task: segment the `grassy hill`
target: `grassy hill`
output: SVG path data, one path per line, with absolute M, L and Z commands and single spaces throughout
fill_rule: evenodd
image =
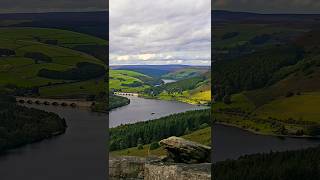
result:
M 162 156 L 166 155 L 166 153 L 165 149 L 161 147 L 154 149 L 150 148 L 151 144 L 146 144 L 148 145 L 143 145 L 143 149 L 139 149 L 136 147 L 134 147 L 122 150 L 117 151 L 113 151 L 112 150 L 111 155 L 116 156 L 137 156 L 141 157 L 154 156 Z M 186 135 L 180 137 L 194 142 L 209 146 L 211 145 L 211 127 L 206 127 L 206 128 L 198 130 Z
M 166 100 L 173 100 L 180 101 L 193 104 L 210 104 L 211 100 L 211 76 L 210 72 L 206 71 L 208 72 L 192 77 L 186 78 L 187 79 L 182 79 L 172 83 L 163 84 L 159 86 L 149 88 L 145 90 L 143 95 L 147 97 L 154 98 L 156 98 Z
M 105 71 L 106 67 L 102 59 L 100 59 L 81 51 L 75 50 L 78 46 L 89 45 L 95 46 L 98 45 L 107 45 L 106 41 L 95 37 L 79 33 L 72 32 L 64 30 L 41 28 L 0 28 L 0 48 L 3 52 L 0 57 L 0 85 L 14 89 L 21 92 L 22 90 L 26 93 L 30 93 L 30 89 L 36 91 L 30 94 L 39 95 L 45 97 L 63 97 L 71 95 L 77 97 L 85 97 L 89 95 L 95 95 L 102 91 L 106 92 L 104 77 L 105 72 L 96 73 L 99 71 Z M 10 55 L 4 54 L 5 50 L 9 50 L 15 53 Z M 41 71 L 46 73 L 38 73 Z
M 315 29 L 308 29 L 309 27 L 303 24 L 285 27 L 278 24 L 276 28 L 274 24 L 242 23 L 240 30 L 231 30 L 229 25 L 220 25 L 216 31 L 216 40 L 218 45 L 212 49 L 221 53 L 217 55 L 219 60 L 215 62 L 213 70 L 213 89 L 215 102 L 213 105 L 216 121 L 245 129 L 262 134 L 275 135 L 306 136 L 316 136 L 320 135 L 320 115 L 316 107 L 319 102 L 319 98 L 320 86 L 319 87 L 320 70 L 319 51 L 317 47 L 320 41 L 319 31 Z M 246 30 L 247 37 L 242 31 Z M 268 27 L 263 30 L 262 27 Z
M 155 155 L 160 156 L 165 154 L 164 148 L 159 147 L 153 148 L 154 144 L 158 142 L 163 139 L 167 138 L 171 136 L 179 136 L 188 140 L 200 143 L 206 145 L 211 146 L 211 125 L 210 127 L 211 122 L 209 110 L 201 110 L 199 111 L 191 111 L 172 115 L 158 119 L 150 121 L 137 123 L 128 125 L 125 125 L 110 129 L 110 148 L 112 155 L 117 155 L 142 156 Z M 136 147 L 142 145 L 143 145 L 143 149 Z
M 208 70 L 208 68 L 197 68 L 189 67 L 191 68 L 187 68 L 179 69 L 177 70 L 161 76 L 163 77 L 161 78 L 165 79 L 169 79 L 180 80 L 189 78 L 197 76 L 207 72 Z
M 128 92 L 140 92 L 149 87 L 150 87 L 146 82 L 147 80 L 151 80 L 152 78 L 148 76 L 134 71 L 126 70 L 111 70 L 113 69 L 109 70 L 109 88 L 117 91 Z

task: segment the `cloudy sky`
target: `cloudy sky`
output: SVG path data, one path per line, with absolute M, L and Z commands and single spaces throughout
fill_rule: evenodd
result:
M 41 12 L 72 11 L 89 11 L 106 10 L 108 6 L 108 0 L 0 0 L 0 13 L 8 13 L 35 12 Z
M 177 64 L 200 65 L 209 65 L 211 61 L 211 27 L 211 1 L 209 0 L 117 0 L 112 0 L 109 5 L 110 21 L 110 65 L 149 64 Z
M 226 10 L 237 11 L 241 11 L 265 13 L 305 13 L 309 14 L 316 13 L 320 13 L 320 1 L 318 0 L 213 0 L 212 7 L 213 9 Z

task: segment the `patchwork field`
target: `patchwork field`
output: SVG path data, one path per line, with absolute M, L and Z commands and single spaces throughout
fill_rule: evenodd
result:
M 152 78 L 148 76 L 137 72 L 126 70 L 109 70 L 109 88 L 117 91 L 122 90 L 120 91 L 127 92 L 140 92 L 149 87 L 151 86 L 145 84 L 145 82 L 141 79 L 148 79 Z
M 72 95 L 77 96 L 86 96 L 100 93 L 102 91 L 106 92 L 104 77 L 106 73 L 106 66 L 102 60 L 89 54 L 82 50 L 75 50 L 83 46 L 90 46 L 94 47 L 107 45 L 107 41 L 91 36 L 79 33 L 72 32 L 64 30 L 40 28 L 0 28 L 0 47 L 1 51 L 0 62 L 0 85 L 8 87 L 22 89 L 27 92 L 30 89 L 36 89 L 38 95 L 46 97 L 48 96 L 53 97 L 58 96 L 60 97 Z

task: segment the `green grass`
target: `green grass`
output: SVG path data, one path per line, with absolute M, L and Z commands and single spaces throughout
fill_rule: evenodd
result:
M 195 68 L 183 68 L 185 69 L 178 70 L 174 72 L 169 73 L 162 76 L 162 78 L 167 79 L 173 79 L 178 80 L 185 79 L 191 77 L 196 76 L 206 71 L 206 70 Z
M 159 148 L 154 150 L 150 150 L 150 144 L 146 144 L 148 145 L 144 145 L 142 150 L 140 150 L 136 147 L 126 149 L 118 151 L 115 151 L 111 152 L 111 155 L 116 156 L 135 156 L 144 157 L 152 155 L 155 156 L 162 156 L 166 155 L 165 149 L 161 147 Z M 211 127 L 206 127 L 208 128 L 201 129 L 193 132 L 187 135 L 182 136 L 182 138 L 192 141 L 202 144 L 210 146 L 211 144 Z
M 192 104 L 208 104 L 211 100 L 211 90 L 207 90 L 200 92 L 192 93 L 189 91 L 184 91 L 182 94 L 178 93 L 169 94 L 165 92 L 163 92 L 159 95 L 159 99 L 163 100 L 167 100 L 171 101 L 173 100 L 187 103 Z
M 64 30 L 43 28 L 0 28 L 0 48 L 6 48 L 15 50 L 16 55 L 11 57 L 0 57 L 0 85 L 12 84 L 22 88 L 29 88 L 37 86 L 44 86 L 49 84 L 62 83 L 66 83 L 63 85 L 54 85 L 42 88 L 40 88 L 40 95 L 45 96 L 63 96 L 96 94 L 102 91 L 106 91 L 106 83 L 101 80 L 94 80 L 79 82 L 74 82 L 66 80 L 57 80 L 44 78 L 37 76 L 39 70 L 44 69 L 63 71 L 75 67 L 77 63 L 83 62 L 87 62 L 101 65 L 106 67 L 102 60 L 100 60 L 90 55 L 71 49 L 72 48 L 81 45 L 106 45 L 107 41 L 88 35 Z M 23 57 L 26 52 L 40 52 L 52 58 L 52 62 L 48 63 L 42 63 L 36 64 L 33 59 L 25 58 Z M 57 40 L 59 44 L 55 45 L 45 44 L 45 40 Z
M 293 118 L 299 120 L 297 119 L 302 119 L 305 121 L 320 122 L 320 113 L 319 109 L 320 101 L 320 92 L 315 92 L 311 93 L 302 93 L 302 95 L 296 95 L 292 97 L 283 97 L 266 104 L 259 108 L 255 111 L 261 118 L 265 118 L 272 117 L 279 119 L 284 119 Z
M 318 108 L 320 101 L 320 92 L 314 92 L 312 93 L 303 93 L 300 95 L 296 95 L 292 97 L 281 97 L 257 108 L 251 100 L 245 96 L 245 93 L 236 94 L 232 96 L 232 102 L 229 106 L 221 102 L 213 104 L 214 116 L 219 122 L 237 127 L 261 134 L 270 135 L 283 135 L 278 133 L 279 126 L 275 126 L 273 120 L 284 126 L 288 130 L 288 134 L 293 135 L 299 130 L 304 130 L 306 133 L 308 130 L 303 122 L 320 123 L 319 119 L 320 115 Z M 289 118 L 302 123 L 298 123 L 288 122 Z
M 98 94 L 101 92 L 107 92 L 107 89 L 106 82 L 104 82 L 104 79 L 99 79 L 95 80 L 91 80 L 73 83 L 68 84 L 56 85 L 45 87 L 40 88 L 40 94 L 44 97 L 85 97 L 92 94 Z
M 242 93 L 238 93 L 240 94 L 235 94 L 231 96 L 231 101 L 233 102 L 229 105 L 226 104 L 222 102 L 214 103 L 212 107 L 215 110 L 219 109 L 232 108 L 241 108 L 243 110 L 247 111 L 251 111 L 255 109 L 255 105 Z
M 123 86 L 124 84 L 126 85 L 134 83 L 135 81 L 138 82 L 144 83 L 143 81 L 138 78 L 143 77 L 149 77 L 145 75 L 137 72 L 126 70 L 110 70 L 109 73 L 110 78 L 109 83 L 109 87 L 110 89 L 121 90 L 124 92 L 140 92 L 149 87 L 148 85 L 144 85 L 136 87 L 133 87 Z
M 80 33 L 57 29 L 41 28 L 13 28 L 9 27 L 11 28 L 0 28 L 0 39 L 9 39 L 20 42 L 23 41 L 35 41 L 35 38 L 39 38 L 41 41 L 52 40 L 58 40 L 58 42 L 59 46 L 68 47 L 68 48 L 73 47 L 79 45 L 105 45 L 108 43 L 105 40 L 88 35 Z

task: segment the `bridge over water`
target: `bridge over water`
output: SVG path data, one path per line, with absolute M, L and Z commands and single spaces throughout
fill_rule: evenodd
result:
M 125 96 L 132 96 L 137 97 L 140 95 L 138 93 L 134 93 L 120 92 L 114 92 L 114 95 Z
M 57 106 L 61 106 L 84 107 L 91 107 L 91 105 L 95 102 L 91 101 L 87 101 L 78 99 L 58 99 L 40 98 L 22 97 L 16 97 L 16 101 L 19 103 L 23 104 L 24 103 L 29 104 L 50 105 Z

